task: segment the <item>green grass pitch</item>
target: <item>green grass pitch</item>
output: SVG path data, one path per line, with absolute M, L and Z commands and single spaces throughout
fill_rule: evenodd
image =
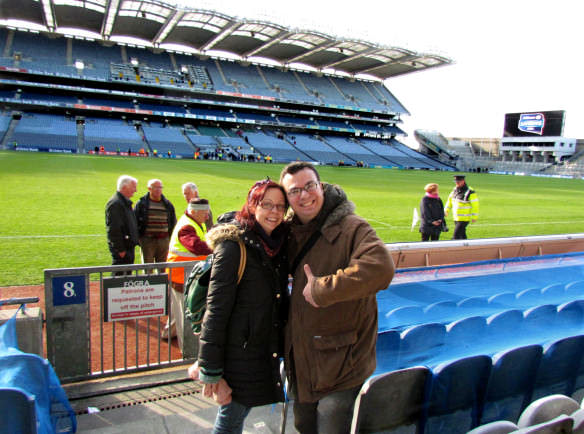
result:
M 0 228 L 0 253 L 2 260 L 0 271 L 0 286 L 42 283 L 44 269 L 107 265 L 111 264 L 105 236 L 104 205 L 115 190 L 117 176 L 128 173 L 138 179 L 138 191 L 133 198 L 134 202 L 147 191 L 146 184 L 149 179 L 160 178 L 165 185 L 164 194 L 174 203 L 178 215 L 186 206 L 179 187 L 185 182 L 192 181 L 198 185 L 201 196 L 209 199 L 215 217 L 224 212 L 240 208 L 252 183 L 267 176 L 278 181 L 282 164 L 247 163 L 74 155 L 2 151 L 0 155 L 0 196 L 3 207 L 2 224 Z M 480 174 L 467 174 L 467 183 L 477 191 L 480 202 L 480 219 L 467 230 L 470 238 L 483 238 L 584 232 L 584 180 L 578 180 Z M 417 228 L 411 231 L 413 209 L 418 207 L 425 183 L 438 182 L 444 202 L 453 186 L 452 173 L 442 172 L 334 167 L 319 167 L 322 181 L 340 184 L 357 207 L 357 212 L 369 221 L 383 240 L 388 243 L 418 241 L 420 237 Z M 443 235 L 443 240 L 451 237 L 451 232 Z

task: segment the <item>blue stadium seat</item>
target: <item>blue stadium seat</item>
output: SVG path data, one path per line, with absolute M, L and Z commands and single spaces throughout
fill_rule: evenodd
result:
M 579 367 L 584 354 L 584 335 L 579 335 L 558 340 L 545 346 L 542 358 L 535 379 L 532 400 L 536 400 L 545 396 L 555 394 L 562 394 L 570 396 L 573 391 Z
M 565 290 L 568 295 L 569 299 L 575 299 L 575 297 L 579 297 L 584 298 L 584 280 L 580 280 L 578 281 L 571 282 L 567 284 L 566 283 Z
M 577 300 L 568 302 L 558 306 L 557 321 L 557 328 L 566 336 L 581 334 L 583 332 L 584 318 L 584 301 Z
M 393 330 L 378 333 L 377 340 L 376 351 L 377 361 L 377 365 L 375 373 L 376 374 L 388 372 L 396 369 L 399 354 L 400 344 L 400 332 Z
M 440 301 L 429 305 L 424 309 L 426 321 L 447 322 L 451 320 L 455 314 L 457 306 L 454 301 Z
M 517 307 L 517 303 L 516 294 L 512 292 L 502 292 L 491 296 L 487 299 L 489 304 L 492 309 L 497 309 L 504 310 L 513 308 Z
M 427 324 L 416 325 L 404 330 L 401 334 L 401 338 L 398 365 L 399 368 L 405 368 L 420 365 L 431 366 L 442 357 L 446 333 L 446 329 L 444 325 L 439 323 L 425 323 Z
M 553 339 L 558 336 L 558 330 L 556 329 L 557 315 L 557 308 L 555 305 L 545 304 L 546 305 L 535 306 L 524 311 L 523 332 L 522 338 L 528 343 L 543 343 L 548 340 Z M 563 336 L 561 332 L 559 336 Z
M 24 434 L 37 434 L 37 424 L 35 398 L 31 395 L 23 390 L 15 387 L 0 387 L 0 408 L 3 415 L 0 425 L 0 434 L 11 434 L 15 433 Z
M 443 360 L 449 360 L 471 355 L 481 354 L 485 344 L 485 340 L 487 336 L 487 325 L 484 316 L 473 316 L 454 321 L 446 326 L 445 350 L 443 354 Z
M 574 382 L 572 389 L 571 396 L 579 401 L 583 401 L 584 395 L 584 353 L 578 364 L 576 368 L 576 372 Z M 582 337 L 582 335 L 578 335 L 578 339 Z
M 498 345 L 500 350 L 512 348 L 519 345 L 523 327 L 523 315 L 522 311 L 515 309 L 512 309 L 494 314 L 487 318 L 487 333 L 489 337 L 495 345 Z
M 485 391 L 491 368 L 491 358 L 483 355 L 462 358 L 452 362 L 447 362 L 434 367 L 427 403 L 427 413 L 424 423 L 424 433 L 437 433 L 462 434 L 478 426 L 479 419 L 485 396 Z
M 425 318 L 424 311 L 421 306 L 402 306 L 389 311 L 385 316 L 385 320 L 383 320 L 383 325 L 388 328 L 403 328 L 424 322 Z
M 488 310 L 489 306 L 488 299 L 484 297 L 475 296 L 462 299 L 457 304 L 458 308 L 463 309 L 469 315 L 477 315 L 484 314 Z
M 542 296 L 540 288 L 530 288 L 523 290 L 516 294 L 517 301 L 517 305 L 522 308 L 528 308 L 537 305 L 545 303 L 544 297 Z
M 561 283 L 557 283 L 548 285 L 541 289 L 542 295 L 546 303 L 553 304 L 559 304 L 570 300 L 565 290 L 565 285 Z
M 431 376 L 429 368 L 418 366 L 387 373 L 372 377 L 366 381 L 356 399 L 351 428 L 351 434 L 399 430 L 403 432 L 419 433 L 427 382 Z
M 539 365 L 543 350 L 541 345 L 528 345 L 499 352 L 493 356 L 491 372 L 487 386 L 486 396 L 480 423 L 485 424 L 499 420 L 517 422 L 521 413 L 527 406 L 531 400 L 534 379 Z

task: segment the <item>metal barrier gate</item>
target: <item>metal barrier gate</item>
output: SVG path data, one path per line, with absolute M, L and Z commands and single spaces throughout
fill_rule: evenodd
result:
M 164 368 L 194 361 L 198 350 L 197 339 L 192 333 L 188 322 L 185 321 L 183 351 L 179 349 L 176 340 L 160 338 L 166 322 L 166 315 L 171 319 L 169 291 L 170 285 L 167 274 L 154 274 L 157 270 L 168 268 L 184 268 L 185 282 L 196 261 L 182 262 L 106 266 L 58 269 L 48 269 L 44 270 L 46 325 L 47 357 L 63 383 Z

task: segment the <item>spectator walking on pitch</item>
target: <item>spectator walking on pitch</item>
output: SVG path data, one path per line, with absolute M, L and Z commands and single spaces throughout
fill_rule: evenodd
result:
M 449 196 L 444 210 L 447 217 L 451 209 L 455 224 L 452 240 L 463 239 L 467 239 L 466 229 L 469 224 L 477 221 L 479 213 L 479 200 L 475 191 L 467 185 L 464 175 L 454 175 L 455 184 L 456 184 Z
M 287 373 L 294 403 L 294 424 L 299 433 L 349 433 L 354 402 L 360 388 L 376 368 L 377 310 L 376 293 L 387 288 L 394 275 L 394 263 L 386 247 L 366 220 L 354 214 L 354 205 L 339 186 L 320 182 L 319 174 L 311 164 L 304 162 L 293 162 L 281 171 L 280 182 L 285 190 L 293 212 L 289 219 L 291 234 L 289 241 L 288 256 L 291 262 L 290 272 L 293 278 L 288 322 L 285 335 L 285 356 Z
M 199 379 L 204 385 L 203 393 L 209 397 L 213 396 L 220 405 L 215 423 L 214 433 L 241 433 L 245 419 L 252 407 L 284 401 L 284 394 L 280 368 L 280 359 L 282 355 L 283 331 L 288 309 L 286 241 L 287 229 L 282 223 L 288 205 L 282 187 L 268 179 L 255 183 L 249 191 L 246 202 L 231 222 L 216 226 L 207 235 L 207 241 L 214 250 L 213 265 L 209 282 L 206 311 L 201 330 L 198 360 L 189 370 L 189 376 L 194 380 Z M 244 249 L 245 266 L 241 280 L 238 284 L 238 270 L 242 248 Z
M 208 216 L 209 205 L 207 199 L 196 198 L 190 202 L 185 212 L 180 218 L 174 228 L 170 241 L 167 262 L 174 262 L 204 260 L 212 251 L 205 242 L 207 231 L 205 223 Z M 171 286 L 171 315 L 176 325 L 175 329 L 181 351 L 183 347 L 184 323 L 184 268 L 174 268 L 170 270 Z
M 132 201 L 130 200 L 136 191 L 137 187 L 137 180 L 129 175 L 121 175 L 117 181 L 117 191 L 108 201 L 105 208 L 105 219 L 107 231 L 108 246 L 112 256 L 112 265 L 133 264 L 135 257 L 135 247 L 139 241 L 138 231 L 136 219 L 132 209 Z
M 136 217 L 140 239 L 139 239 L 142 255 L 142 263 L 166 262 L 168 252 L 170 236 L 176 223 L 176 216 L 174 207 L 170 201 L 162 194 L 163 186 L 162 181 L 158 179 L 152 179 L 148 181 L 148 193 L 142 197 L 136 204 L 134 210 Z
M 421 241 L 435 241 L 439 240 L 440 234 L 446 227 L 445 225 L 444 206 L 442 201 L 439 196 L 439 186 L 435 183 L 430 183 L 425 186 L 424 189 L 426 193 L 420 203 L 420 226 L 419 230 L 421 234 Z

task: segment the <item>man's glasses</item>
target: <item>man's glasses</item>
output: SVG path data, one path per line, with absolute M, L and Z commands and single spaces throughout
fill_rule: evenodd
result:
M 268 200 L 260 201 L 259 206 L 263 209 L 268 211 L 272 211 L 275 207 L 278 212 L 283 212 L 287 209 L 285 204 L 275 204 Z
M 288 197 L 291 198 L 298 197 L 304 189 L 307 193 L 315 192 L 319 185 L 319 182 L 315 181 L 309 181 L 305 186 L 301 188 L 297 187 L 290 189 L 287 193 Z

